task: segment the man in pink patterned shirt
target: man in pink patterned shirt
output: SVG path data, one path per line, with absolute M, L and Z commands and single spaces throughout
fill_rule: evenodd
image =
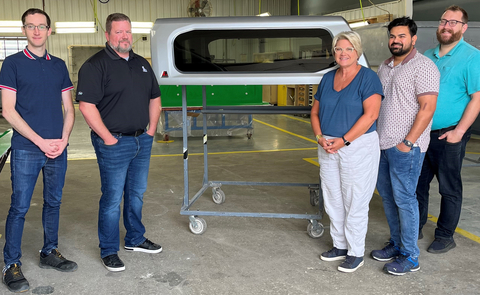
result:
M 432 61 L 418 52 L 415 48 L 417 26 L 414 21 L 407 17 L 402 17 L 394 20 L 388 25 L 389 35 L 389 48 L 392 56 L 379 66 L 378 74 L 383 86 L 385 97 L 380 110 L 377 128 L 379 135 L 381 153 L 377 185 L 377 189 L 382 198 L 384 208 L 390 230 L 390 240 L 386 247 L 380 250 L 374 250 L 371 254 L 374 259 L 381 261 L 395 260 L 384 265 L 384 270 L 388 273 L 399 275 L 419 270 L 418 257 L 420 253 L 417 245 L 419 216 L 418 205 L 415 192 L 423 161 L 430 139 L 429 134 L 439 89 L 440 75 L 438 69 Z

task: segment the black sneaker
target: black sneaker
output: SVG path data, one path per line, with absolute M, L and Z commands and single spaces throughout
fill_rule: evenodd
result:
M 17 264 L 12 264 L 8 269 L 4 268 L 3 270 L 3 274 L 2 279 L 3 282 L 11 292 L 19 293 L 22 292 L 29 290 L 29 284 L 27 280 L 25 278 L 21 270 L 21 266 Z
M 44 257 L 43 253 L 40 254 L 40 261 L 39 266 L 40 268 L 49 269 L 54 269 L 63 272 L 72 272 L 76 270 L 77 270 L 78 266 L 75 262 L 68 260 L 64 257 L 61 254 L 57 249 L 53 249 L 50 254 Z
M 152 242 L 148 239 L 146 239 L 143 243 L 137 246 L 129 247 L 131 246 L 124 246 L 125 250 L 130 251 L 137 251 L 147 253 L 153 253 L 153 254 L 162 252 L 162 250 L 163 250 L 161 246 Z
M 436 254 L 445 253 L 452 249 L 456 247 L 456 244 L 453 239 L 444 239 L 436 238 L 432 243 L 427 250 L 428 252 Z
M 103 264 L 107 269 L 108 270 L 114 272 L 123 271 L 125 270 L 125 266 L 121 259 L 119 258 L 117 254 L 113 254 L 102 258 L 102 262 Z
M 423 233 L 422 230 L 419 230 L 418 239 L 419 240 L 423 239 L 424 235 L 423 237 Z
M 320 255 L 320 259 L 324 261 L 330 261 L 345 260 L 348 250 L 346 249 L 338 249 L 335 247 L 334 247 L 330 250 L 325 252 Z

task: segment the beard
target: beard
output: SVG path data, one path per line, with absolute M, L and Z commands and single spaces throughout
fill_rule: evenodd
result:
M 462 37 L 462 33 L 461 31 L 455 32 L 452 31 L 454 30 L 448 30 L 445 28 L 441 29 L 438 29 L 436 33 L 437 38 L 438 42 L 442 45 L 448 45 L 460 40 Z M 450 32 L 451 34 L 451 36 L 447 39 L 442 39 L 442 38 L 441 34 L 444 32 Z
M 392 43 L 389 47 L 389 49 L 392 55 L 395 56 L 402 56 L 409 53 L 410 52 L 412 48 L 412 44 L 410 44 L 408 48 L 403 46 L 402 44 L 396 43 Z M 395 45 L 401 45 L 401 47 L 397 48 L 392 47 Z
M 129 46 L 126 48 L 120 46 L 120 43 L 123 41 L 128 41 L 126 40 L 120 40 L 117 46 L 115 46 L 109 42 L 110 47 L 116 51 L 120 53 L 128 53 L 132 48 L 132 46 L 129 42 Z

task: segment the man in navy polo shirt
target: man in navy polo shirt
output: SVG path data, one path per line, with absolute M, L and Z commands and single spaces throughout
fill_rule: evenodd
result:
M 97 157 L 101 178 L 101 188 L 102 194 L 99 206 L 98 232 L 100 243 L 102 263 L 110 271 L 124 271 L 125 266 L 118 256 L 120 237 L 119 230 L 120 206 L 123 196 L 124 202 L 123 217 L 126 230 L 125 247 L 126 251 L 138 251 L 148 253 L 159 253 L 163 250 L 161 246 L 152 242 L 144 236 L 146 230 L 142 222 L 143 195 L 146 190 L 152 145 L 161 109 L 160 92 L 157 80 L 149 63 L 143 58 L 132 51 L 132 35 L 130 19 L 125 14 L 115 13 L 108 16 L 106 22 L 106 48 L 88 59 L 80 69 L 77 96 L 82 114 L 92 130 L 91 138 Z
M 40 254 L 40 268 L 52 268 L 63 272 L 76 271 L 77 264 L 64 258 L 57 249 L 58 245 L 59 212 L 67 165 L 67 144 L 74 122 L 74 111 L 71 94 L 73 87 L 64 61 L 48 54 L 46 50 L 46 41 L 51 32 L 49 16 L 43 10 L 31 8 L 22 15 L 22 32 L 27 38 L 28 45 L 24 50 L 5 59 L 0 74 L 0 87 L 2 91 L 2 99 L 3 115 L 13 128 L 14 132 L 11 141 L 11 172 L 12 188 L 11 205 L 6 222 L 4 254 L 4 265 L 2 280 L 11 292 L 22 292 L 29 289 L 29 284 L 23 275 L 21 269 L 21 242 L 26 214 L 29 208 L 35 186 L 39 173 L 43 171 L 43 193 L 44 201 L 42 219 L 44 230 L 44 244 Z

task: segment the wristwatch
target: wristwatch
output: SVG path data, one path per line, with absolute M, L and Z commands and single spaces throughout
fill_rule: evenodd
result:
M 347 140 L 343 137 L 345 136 L 342 136 L 343 142 L 344 140 L 344 145 L 347 146 L 349 146 L 351 143 Z
M 412 149 L 413 145 L 414 144 L 410 141 L 406 139 L 405 138 L 402 142 L 408 147 L 411 149 Z

